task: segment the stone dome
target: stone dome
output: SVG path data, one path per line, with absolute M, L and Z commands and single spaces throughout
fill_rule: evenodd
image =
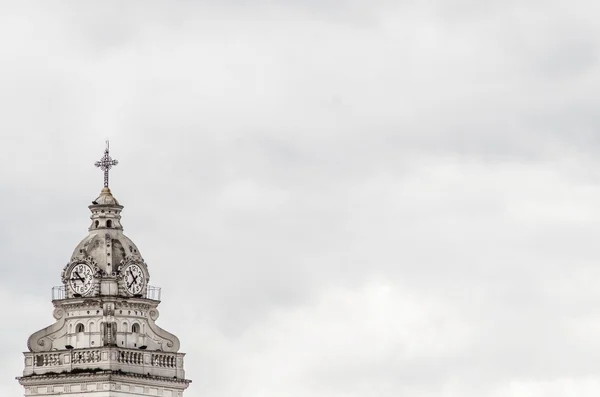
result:
M 115 275 L 118 265 L 124 262 L 133 260 L 139 263 L 143 263 L 143 259 L 135 244 L 119 230 L 114 230 L 110 231 L 106 230 L 91 231 L 77 246 L 73 252 L 71 262 L 84 258 L 91 258 L 106 275 Z
M 104 187 L 101 191 L 100 196 L 93 201 L 92 203 L 95 205 L 115 205 L 119 206 L 119 204 L 115 197 L 112 194 L 109 188 L 108 187 Z
M 69 263 L 81 260 L 92 259 L 105 276 L 116 276 L 119 265 L 128 262 L 145 263 L 137 247 L 130 238 L 123 234 L 123 228 L 121 224 L 121 212 L 123 208 L 112 194 L 108 187 L 104 187 L 99 196 L 89 207 L 91 214 L 92 223 L 89 228 L 89 234 L 75 247 Z
M 109 180 L 108 175 L 110 168 L 119 162 L 110 158 L 107 145 L 103 158 L 95 164 L 104 171 L 104 185 L 99 195 L 88 207 L 91 212 L 91 224 L 88 229 L 89 233 L 75 248 L 69 262 L 65 267 L 61 275 L 67 298 L 78 298 L 84 296 L 132 296 L 145 299 L 150 289 L 148 285 L 149 277 L 148 269 L 137 247 L 128 237 L 123 234 L 123 227 L 121 223 L 121 212 L 124 208 L 112 194 L 108 184 Z

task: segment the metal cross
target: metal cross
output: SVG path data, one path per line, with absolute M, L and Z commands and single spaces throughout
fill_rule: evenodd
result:
M 107 139 L 106 144 L 106 148 L 104 152 L 104 156 L 100 160 L 95 163 L 95 166 L 99 168 L 104 171 L 104 187 L 108 188 L 109 172 L 110 169 L 118 164 L 118 161 L 111 158 L 109 154 L 109 142 Z

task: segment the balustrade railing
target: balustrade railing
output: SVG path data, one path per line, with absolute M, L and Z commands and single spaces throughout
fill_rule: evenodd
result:
M 89 351 L 82 351 L 80 352 L 76 351 L 72 352 L 72 356 L 71 360 L 73 364 L 78 364 L 97 363 L 101 361 L 101 354 L 100 350 L 95 350 Z
M 151 360 L 152 366 L 160 367 L 175 368 L 176 368 L 177 363 L 176 362 L 176 355 L 158 354 L 152 354 Z
M 161 288 L 159 287 L 152 286 L 148 285 L 147 288 L 146 298 L 151 300 L 160 301 L 161 299 Z
M 66 298 L 66 293 L 65 286 L 56 286 L 52 288 L 52 300 L 61 300 Z
M 105 369 L 119 369 L 136 373 L 145 374 L 149 373 L 153 375 L 171 377 L 184 377 L 183 362 L 183 354 L 112 347 L 64 350 L 51 352 L 25 353 L 25 375 L 36 373 L 41 374 L 54 372 L 59 373 L 76 369 L 96 368 Z
M 33 366 L 38 367 L 57 366 L 62 364 L 61 354 L 57 353 L 42 353 L 34 355 Z
M 126 351 L 118 351 L 117 361 L 120 363 L 142 365 L 144 362 L 144 357 L 143 353 L 138 352 Z
M 150 300 L 161 301 L 161 288 L 149 285 L 146 288 L 146 293 L 145 297 Z M 51 289 L 52 300 L 62 300 L 67 298 L 67 295 L 65 286 L 56 286 Z M 141 297 L 144 295 L 139 295 L 135 297 Z

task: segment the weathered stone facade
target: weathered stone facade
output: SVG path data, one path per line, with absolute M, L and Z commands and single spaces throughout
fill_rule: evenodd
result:
M 179 353 L 180 343 L 177 337 L 157 326 L 155 322 L 159 315 L 160 289 L 149 285 L 148 267 L 134 243 L 123 234 L 120 214 L 123 208 L 110 192 L 105 175 L 105 186 L 90 206 L 92 223 L 88 235 L 77 246 L 61 275 L 63 286 L 53 288 L 53 299 L 55 323 L 31 335 L 26 343 L 30 351 L 25 353 L 25 368 L 22 377 L 17 378 L 24 387 L 26 396 L 45 395 L 105 397 L 147 396 L 181 397 L 191 381 L 185 379 L 184 353 Z

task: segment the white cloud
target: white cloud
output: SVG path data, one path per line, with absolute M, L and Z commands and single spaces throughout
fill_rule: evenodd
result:
M 113 172 L 110 187 L 125 207 L 123 224 L 151 267 L 152 283 L 163 287 L 160 325 L 180 335 L 192 383 L 189 395 L 307 396 L 489 396 L 586 395 L 597 391 L 595 330 L 599 297 L 595 287 L 598 185 L 597 53 L 600 46 L 595 3 L 580 1 L 565 9 L 561 2 L 460 2 L 319 2 L 304 1 L 199 3 L 158 1 L 48 4 L 39 2 L 5 3 L 0 18 L 0 74 L 1 202 L 5 209 L 0 228 L 4 301 L 18 304 L 7 311 L 12 327 L 4 342 L 15 347 L 52 317 L 48 293 L 77 242 L 85 236 L 89 221 L 86 207 L 100 189 L 101 177 L 92 164 L 100 156 L 107 137 L 120 164 Z M 0 381 L 0 395 L 20 393 L 15 381 Z M 2 372 L 18 375 L 21 358 L 16 350 L 5 353 L 17 363 Z
M 600 382 L 596 379 L 585 378 L 581 379 L 565 378 L 554 380 L 528 381 L 528 380 L 514 381 L 491 396 L 498 397 L 570 397 L 574 395 L 584 397 L 597 395 L 600 390 Z

